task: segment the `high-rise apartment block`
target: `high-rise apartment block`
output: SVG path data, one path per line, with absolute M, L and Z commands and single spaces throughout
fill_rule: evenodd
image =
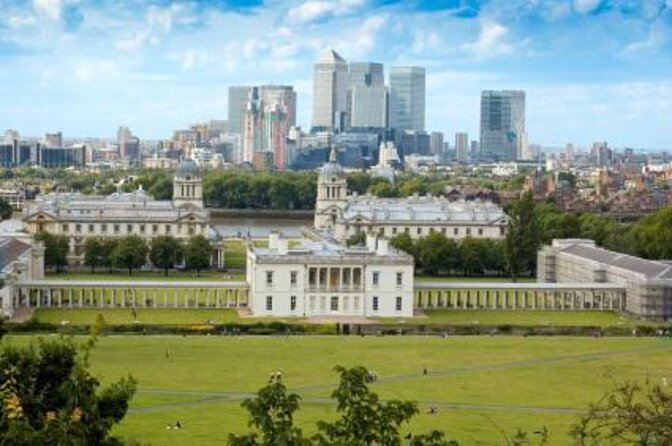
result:
M 399 131 L 404 131 L 404 130 L 420 132 L 425 130 L 425 69 L 420 67 L 392 67 L 390 73 L 390 92 L 389 105 L 390 127 Z
M 464 132 L 459 132 L 455 134 L 455 142 L 456 158 L 458 162 L 465 162 L 469 160 L 470 156 L 470 147 L 468 133 Z
M 347 111 L 348 71 L 347 63 L 336 51 L 330 50 L 319 58 L 314 67 L 313 100 L 313 119 L 312 128 L 319 130 L 343 130 L 346 126 Z
M 119 155 L 121 159 L 125 159 L 131 163 L 136 163 L 140 161 L 140 139 L 134 136 L 129 128 L 124 126 L 120 126 L 117 132 L 117 142 L 119 149 Z
M 62 132 L 57 132 L 53 133 L 46 133 L 44 137 L 44 145 L 47 147 L 63 147 L 63 141 Z
M 480 134 L 481 156 L 488 159 L 502 160 L 509 161 L 524 157 L 527 152 L 526 148 L 527 138 L 525 131 L 525 91 L 511 90 L 496 91 L 488 90 L 481 93 L 481 123 Z

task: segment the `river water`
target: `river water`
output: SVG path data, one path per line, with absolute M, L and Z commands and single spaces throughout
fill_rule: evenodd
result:
M 282 232 L 285 236 L 292 237 L 299 237 L 303 228 L 313 226 L 313 218 L 255 218 L 233 217 L 218 217 L 212 219 L 211 225 L 225 238 L 234 238 L 248 236 L 255 238 L 263 238 L 268 237 L 269 233 L 274 230 Z

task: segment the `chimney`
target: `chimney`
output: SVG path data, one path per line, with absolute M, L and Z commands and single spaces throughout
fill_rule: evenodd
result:
M 388 240 L 384 238 L 380 238 L 378 241 L 377 250 L 377 255 L 380 256 L 387 256 L 389 252 L 389 242 Z
M 371 252 L 375 252 L 376 248 L 377 236 L 371 233 L 367 233 L 366 238 L 366 242 L 367 250 Z
M 278 240 L 278 247 L 277 247 L 279 255 L 286 255 L 288 252 L 289 247 L 288 246 L 288 242 L 290 242 L 286 239 L 282 238 Z
M 276 231 L 271 231 L 269 234 L 269 249 L 278 249 L 278 243 L 280 239 L 280 234 Z

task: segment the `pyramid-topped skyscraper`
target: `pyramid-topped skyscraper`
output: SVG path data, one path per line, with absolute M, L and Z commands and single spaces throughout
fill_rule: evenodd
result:
M 340 130 L 344 128 L 347 110 L 348 70 L 347 62 L 334 50 L 329 50 L 318 58 L 314 66 L 313 101 L 313 130 Z

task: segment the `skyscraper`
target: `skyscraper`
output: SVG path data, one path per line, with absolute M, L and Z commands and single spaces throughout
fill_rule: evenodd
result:
M 342 130 L 346 125 L 348 78 L 348 67 L 346 62 L 336 51 L 330 50 L 319 58 L 314 66 L 313 99 L 313 121 L 312 125 L 314 129 L 333 130 Z
M 229 132 L 236 134 L 243 134 L 244 130 L 244 120 L 247 101 L 249 99 L 251 87 L 247 86 L 234 86 L 229 87 L 228 96 L 228 118 Z
M 469 153 L 470 149 L 469 142 L 468 133 L 464 132 L 459 132 L 455 134 L 455 140 L 456 158 L 458 162 L 466 162 L 469 158 Z
M 420 67 L 392 67 L 390 73 L 390 96 L 389 103 L 390 127 L 397 130 L 406 130 L 420 132 L 425 131 L 425 69 Z
M 120 158 L 128 161 L 131 163 L 136 163 L 140 161 L 140 139 L 134 136 L 129 128 L 125 126 L 119 126 L 117 133 L 117 142 L 119 150 L 119 154 Z
M 387 128 L 387 89 L 384 82 L 384 74 L 383 63 L 358 62 L 349 64 L 349 87 L 347 101 L 349 127 L 358 128 Z
M 481 100 L 481 121 L 480 134 L 481 156 L 488 159 L 505 160 L 514 160 L 524 155 L 527 151 L 526 145 L 527 139 L 525 132 L 525 91 L 513 90 L 493 91 L 482 91 Z

